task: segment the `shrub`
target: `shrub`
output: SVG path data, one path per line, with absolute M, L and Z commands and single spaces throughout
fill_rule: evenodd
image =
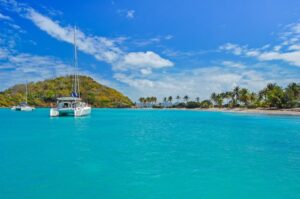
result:
M 192 109 L 190 108 L 199 108 L 200 107 L 200 103 L 192 101 L 188 102 L 187 101 L 186 108 Z
M 209 100 L 205 100 L 201 102 L 200 105 L 201 108 L 212 108 L 213 107 L 213 103 Z

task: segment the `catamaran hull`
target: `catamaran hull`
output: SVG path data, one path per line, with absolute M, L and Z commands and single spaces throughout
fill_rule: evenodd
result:
M 83 108 L 77 109 L 74 111 L 74 116 L 77 117 L 90 115 L 91 111 L 91 107 L 87 107 Z
M 13 107 L 12 110 L 17 111 L 32 111 L 36 108 L 30 107 Z
M 86 116 L 90 114 L 91 112 L 91 107 L 86 107 L 82 108 L 67 109 L 63 109 L 51 108 L 50 111 L 50 115 L 51 117 L 66 116 L 72 116 L 77 117 Z

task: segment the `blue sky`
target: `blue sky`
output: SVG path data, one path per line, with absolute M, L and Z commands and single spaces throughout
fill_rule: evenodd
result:
M 192 98 L 199 97 L 203 99 L 208 98 L 211 92 L 219 92 L 231 89 L 236 86 L 245 87 L 255 91 L 260 89 L 270 82 L 275 82 L 283 86 L 293 81 L 300 82 L 300 2 L 295 0 L 257 0 L 245 1 L 231 0 L 223 1 L 217 0 L 203 1 L 191 0 L 181 1 L 177 0 L 169 1 L 156 0 L 146 1 L 91 0 L 81 1 L 30 1 L 0 0 L 0 91 L 18 83 L 23 83 L 27 81 L 36 81 L 72 73 L 72 42 L 73 26 L 77 25 L 78 33 L 79 66 L 81 74 L 89 75 L 101 83 L 115 88 L 123 92 L 134 100 L 141 96 L 156 96 L 160 98 L 171 95 L 188 95 Z

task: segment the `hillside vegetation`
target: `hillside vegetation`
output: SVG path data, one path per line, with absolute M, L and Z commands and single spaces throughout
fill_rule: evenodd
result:
M 34 82 L 28 83 L 28 104 L 38 107 L 48 107 L 54 105 L 57 97 L 70 96 L 72 87 L 72 76 L 65 76 L 38 82 Z M 91 78 L 86 76 L 80 76 L 80 90 L 81 98 L 90 104 L 94 107 L 130 107 L 133 105 L 132 101 L 121 93 L 116 90 L 100 84 Z M 17 104 L 21 102 L 25 101 L 25 88 L 26 88 L 24 84 L 18 84 L 0 93 L 0 107 L 9 107 Z

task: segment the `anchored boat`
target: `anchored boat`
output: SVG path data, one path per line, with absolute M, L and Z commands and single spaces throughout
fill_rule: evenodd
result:
M 89 115 L 91 112 L 91 107 L 87 104 L 84 102 L 82 102 L 82 99 L 77 97 L 62 97 L 57 99 L 57 107 L 55 108 L 51 108 L 50 111 L 50 116 L 54 117 L 57 116 L 76 116 L 74 117 Z
M 50 111 L 50 115 L 51 117 L 64 116 L 74 116 L 76 117 L 89 115 L 91 112 L 91 106 L 81 100 L 80 96 L 79 85 L 79 78 L 77 72 L 78 67 L 77 58 L 76 34 L 76 28 L 74 28 L 74 73 L 72 85 L 72 90 L 71 97 L 63 97 L 57 98 L 57 104 L 55 108 L 51 108 Z
M 35 108 L 31 106 L 28 105 L 28 85 L 26 81 L 26 87 L 25 91 L 26 89 L 25 98 L 26 98 L 25 102 L 21 102 L 19 105 L 15 106 L 12 107 L 11 110 L 20 111 L 33 111 Z

